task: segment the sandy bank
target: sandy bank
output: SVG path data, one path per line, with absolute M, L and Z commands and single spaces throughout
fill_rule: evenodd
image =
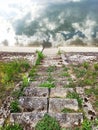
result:
M 56 48 L 48 48 L 44 49 L 44 54 L 48 55 L 46 54 L 48 54 L 52 55 L 57 53 L 59 50 L 67 52 L 98 52 L 98 48 L 96 47 L 60 47 Z M 35 50 L 40 50 L 41 52 L 42 48 L 43 47 L 0 47 L 0 52 L 22 52 L 31 53 L 37 51 Z
M 41 52 L 42 48 L 43 47 L 0 47 L 0 52 L 18 52 L 31 53 L 35 52 L 36 50 L 40 50 Z

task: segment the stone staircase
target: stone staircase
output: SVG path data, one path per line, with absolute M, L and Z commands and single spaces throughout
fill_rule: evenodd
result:
M 52 57 L 48 56 L 45 58 L 43 60 L 39 66 L 37 72 L 38 70 L 38 75 L 40 75 L 41 76 L 37 77 L 36 81 L 32 81 L 30 85 L 23 90 L 23 96 L 18 99 L 20 100 L 18 100 L 21 111 L 21 113 L 11 113 L 10 118 L 10 122 L 13 123 L 17 123 L 21 124 L 24 128 L 24 130 L 34 130 L 35 127 L 38 121 L 43 118 L 43 117 L 47 112 L 51 117 L 55 117 L 56 119 L 59 123 L 62 128 L 72 128 L 79 125 L 83 122 L 83 113 L 79 112 L 79 107 L 77 99 L 71 99 L 66 97 L 66 95 L 70 92 L 75 92 L 74 88 L 64 88 L 63 86 L 68 83 L 66 77 L 63 77 L 59 75 L 62 70 L 63 61 L 61 57 L 56 55 Z M 55 69 L 51 72 L 51 76 L 54 80 L 55 88 L 49 88 L 39 87 L 41 83 L 42 83 L 47 80 L 49 74 L 46 70 L 50 67 L 48 66 L 56 66 L 54 67 Z M 73 111 L 71 112 L 63 112 L 64 109 L 69 109 Z

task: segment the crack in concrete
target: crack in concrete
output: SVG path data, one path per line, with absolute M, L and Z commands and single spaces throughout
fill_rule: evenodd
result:
M 48 88 L 48 92 L 47 105 L 47 113 L 49 113 L 49 111 L 50 99 L 51 88 Z

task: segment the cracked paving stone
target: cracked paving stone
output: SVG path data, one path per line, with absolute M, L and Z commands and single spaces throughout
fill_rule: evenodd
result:
M 46 113 L 47 109 L 47 98 L 37 97 L 20 97 L 19 102 L 20 107 L 22 111 L 27 112 L 37 111 L 35 112 L 45 111 Z
M 65 108 L 71 109 L 77 111 L 78 109 L 78 103 L 76 99 L 68 99 L 54 98 L 50 98 L 49 111 L 50 112 L 59 113 L 60 112 Z

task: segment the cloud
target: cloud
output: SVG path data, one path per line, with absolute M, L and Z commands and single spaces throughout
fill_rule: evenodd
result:
M 15 40 L 15 33 L 13 28 L 12 25 L 1 17 L 0 18 L 0 44 L 6 40 L 8 43 L 9 44 L 11 45 L 9 46 L 13 46 L 13 43 L 14 45 L 16 41 Z
M 87 38 L 83 39 L 86 41 L 85 42 L 89 43 L 93 42 L 93 37 L 92 36 L 94 32 L 94 29 L 96 26 L 97 25 L 96 22 L 88 17 L 84 20 L 85 21 L 81 23 L 82 25 L 82 26 L 78 23 L 73 23 L 72 25 L 77 32 L 78 30 L 82 32 L 85 36 Z
M 79 39 L 85 43 L 91 43 L 98 38 L 98 31 L 95 32 L 95 29 L 98 24 L 97 15 L 96 13 L 97 7 L 94 6 L 98 4 L 93 3 L 95 2 L 98 3 L 96 0 L 30 0 L 26 1 L 22 0 L 15 1 L 17 0 L 2 0 L 4 1 L 0 1 L 0 24 L 1 24 L 0 28 L 2 33 L 0 33 L 1 39 L 0 38 L 0 43 L 5 40 L 6 40 L 6 38 L 10 45 L 12 45 L 16 43 L 16 38 L 20 44 L 24 43 L 25 46 L 29 43 L 37 41 L 39 42 L 47 39 L 54 44 L 69 44 L 73 41 L 77 41 L 77 39 Z M 95 39 L 94 40 L 93 35 L 97 34 Z M 85 38 L 81 36 L 84 34 Z M 78 33 L 79 31 L 80 35 Z M 85 9 L 84 7 L 85 4 Z

